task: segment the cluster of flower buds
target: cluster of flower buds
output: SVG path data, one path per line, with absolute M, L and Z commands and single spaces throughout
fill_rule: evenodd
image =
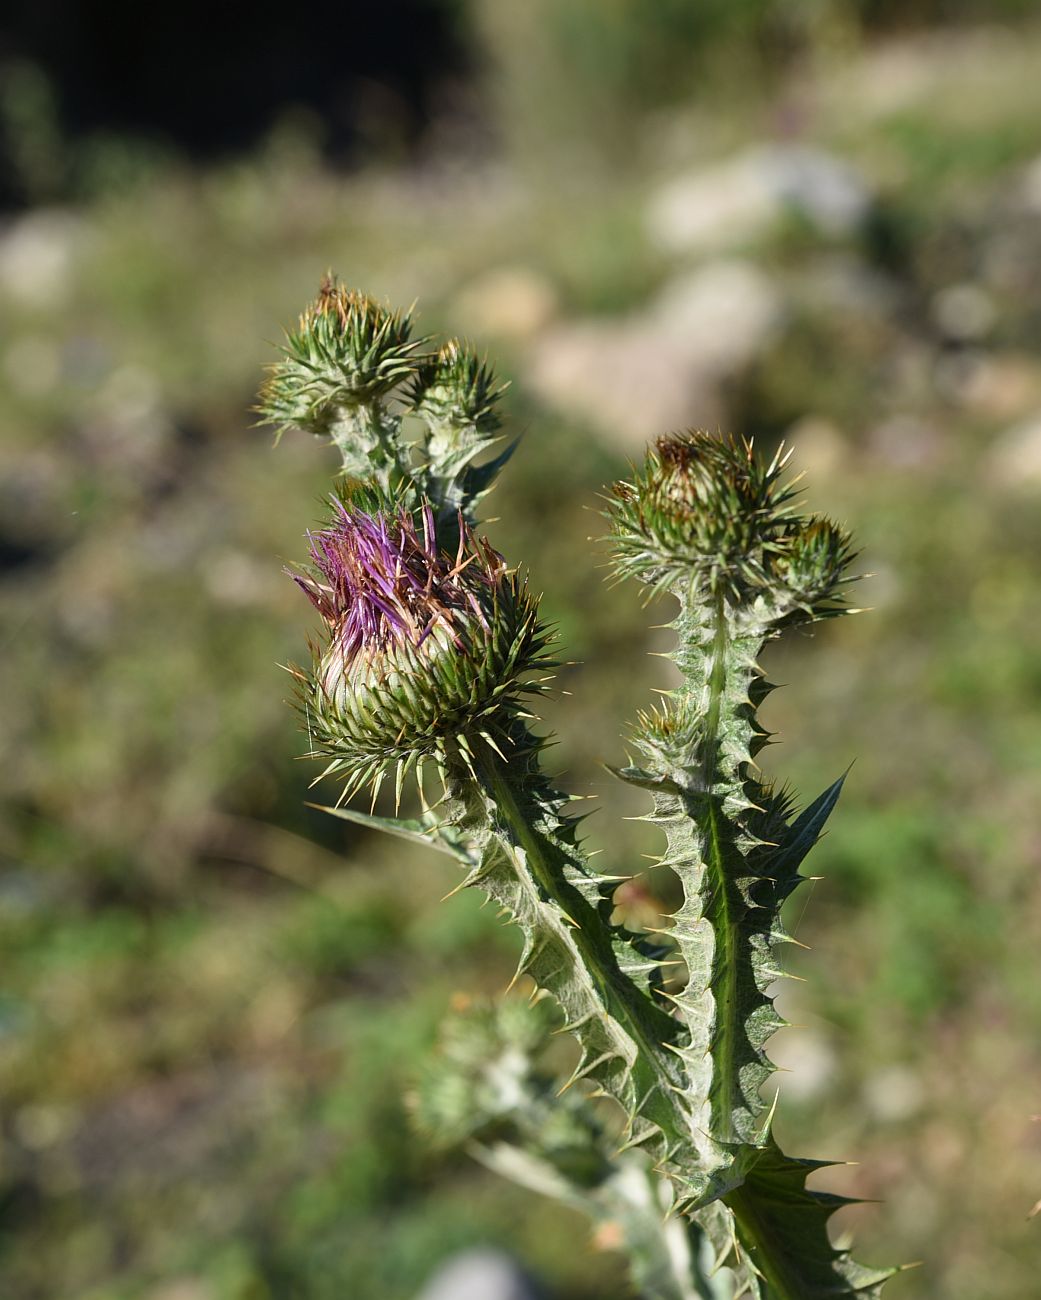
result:
M 852 557 L 848 535 L 834 523 L 819 517 L 804 518 L 793 513 L 797 488 L 782 478 L 787 457 L 780 453 L 767 463 L 757 459 L 750 442 L 697 431 L 660 438 L 649 451 L 645 465 L 631 480 L 614 484 L 609 510 L 619 574 L 636 576 L 654 591 L 671 591 L 694 603 L 722 600 L 735 607 L 757 605 L 774 621 L 794 622 L 814 620 L 842 610 L 839 594 L 845 568 Z
M 413 338 L 412 318 L 328 278 L 287 338 L 260 394 L 257 413 L 281 432 L 295 427 L 330 440 L 339 451 L 346 476 L 378 485 L 387 494 L 408 496 L 409 504 L 432 503 L 439 532 L 453 547 L 458 539 L 454 523 L 460 510 L 468 524 L 474 524 L 478 502 L 489 492 L 516 443 L 490 456 L 489 449 L 501 439 L 498 405 L 506 386 L 497 381 L 490 367 L 469 345 L 452 338 L 433 351 L 427 351 L 428 338 Z
M 443 762 L 452 752 L 469 753 L 480 738 L 493 746 L 500 742 L 521 697 L 543 687 L 531 674 L 551 663 L 545 654 L 550 635 L 538 619 L 537 601 L 500 555 L 459 518 L 457 550 L 450 554 L 438 546 L 432 509 L 426 504 L 415 515 L 405 507 L 370 509 L 338 498 L 330 526 L 311 535 L 311 570 L 293 575 L 327 625 L 324 645 L 316 647 L 313 671 L 297 673 L 315 753 L 332 759 L 327 770 L 345 778 L 347 793 L 371 782 L 375 792 L 391 768 L 396 769 L 398 792 L 406 773 L 425 757 Z

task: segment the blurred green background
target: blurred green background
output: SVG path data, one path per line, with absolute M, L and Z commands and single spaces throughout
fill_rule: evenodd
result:
M 792 443 L 811 507 L 838 515 L 861 539 L 865 614 L 771 648 L 769 722 L 786 742 L 766 766 L 811 797 L 856 759 L 841 805 L 789 919 L 803 943 L 781 1005 L 802 1028 L 779 1035 L 781 1140 L 795 1153 L 861 1162 L 820 1177 L 820 1185 L 874 1199 L 839 1222 L 868 1262 L 922 1261 L 888 1288 L 894 1300 L 1021 1300 L 1037 1292 L 1041 1191 L 1041 1046 L 1041 590 L 1041 29 L 1027 0 L 781 4 L 770 0 L 421 0 L 390 6 L 386 32 L 356 5 L 316 11 L 310 53 L 255 16 L 243 52 L 171 7 L 164 30 L 201 54 L 169 73 L 166 99 L 104 101 L 101 53 L 139 77 L 171 50 L 116 22 L 85 46 L 84 7 L 67 6 L 63 62 L 11 18 L 0 32 L 0 537 L 3 813 L 0 823 L 0 1292 L 14 1300 L 408 1300 L 458 1247 L 487 1242 L 510 1250 L 562 1300 L 626 1296 L 617 1257 L 592 1249 L 581 1221 L 412 1136 L 402 1100 L 454 992 L 503 990 L 519 949 L 476 896 L 438 901 L 456 882 L 453 865 L 313 813 L 284 663 L 303 654 L 310 611 L 280 567 L 300 558 L 336 461 L 328 447 L 254 428 L 250 408 L 262 366 L 325 270 L 400 306 L 419 298 L 421 328 L 469 335 L 497 358 L 521 447 L 494 500 L 493 541 L 530 570 L 573 660 L 547 713 L 566 788 L 608 797 L 590 832 L 622 872 L 658 846 L 618 814 L 642 810 L 599 766 L 621 758 L 623 722 L 663 683 L 661 610 L 641 611 L 635 589 L 605 586 L 596 494 L 655 433 L 692 424 Z M 627 897 L 633 915 L 669 888 L 651 880 Z

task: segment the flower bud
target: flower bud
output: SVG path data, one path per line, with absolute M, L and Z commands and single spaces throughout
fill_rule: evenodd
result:
M 459 546 L 453 555 L 438 548 L 430 505 L 422 507 L 419 523 L 407 509 L 370 511 L 338 500 L 331 526 L 311 536 L 312 571 L 293 575 L 321 616 L 329 633 L 324 647 L 317 648 L 312 673 L 299 675 L 315 753 L 332 757 L 331 770 L 346 776 L 350 791 L 371 780 L 378 785 L 388 769 L 427 757 L 442 759 L 453 748 L 498 731 L 516 709 L 520 694 L 542 689 L 528 678 L 533 669 L 550 666 L 545 651 L 550 636 L 538 620 L 537 602 L 494 549 L 459 520 Z
M 649 453 L 642 473 L 614 486 L 610 512 L 618 572 L 636 575 L 655 589 L 710 596 L 724 595 L 738 604 L 755 598 L 766 585 L 765 559 L 789 517 L 792 490 L 779 484 L 783 465 L 777 457 L 767 466 L 755 457 L 750 443 L 693 432 L 659 439 Z
M 430 428 L 433 441 L 438 444 L 437 451 L 443 455 L 455 449 L 454 444 L 463 441 L 477 445 L 494 440 L 501 424 L 498 412 L 498 404 L 508 385 L 498 383 L 492 369 L 469 347 L 454 338 L 442 345 L 436 354 L 425 360 L 418 368 L 411 395 L 415 412 L 423 418 Z
M 302 313 L 297 330 L 287 335 L 282 359 L 271 367 L 270 375 L 261 392 L 258 410 L 264 419 L 282 429 L 300 427 L 317 434 L 330 434 L 332 424 L 343 411 L 373 402 L 403 382 L 416 369 L 415 351 L 422 341 L 411 340 L 411 315 L 392 311 L 362 294 L 345 288 L 331 279 L 325 280 L 315 301 Z
M 783 587 L 787 603 L 792 609 L 788 622 L 810 621 L 843 613 L 840 590 L 847 580 L 843 575 L 853 556 L 849 534 L 833 521 L 821 516 L 813 516 L 794 525 L 782 542 L 773 560 L 773 571 Z

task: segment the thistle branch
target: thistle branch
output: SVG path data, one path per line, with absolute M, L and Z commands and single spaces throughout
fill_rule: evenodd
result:
M 515 440 L 491 454 L 502 441 L 498 407 L 507 385 L 498 383 L 488 363 L 466 344 L 453 338 L 432 353 L 424 350 L 428 340 L 412 337 L 412 314 L 395 311 L 326 277 L 315 300 L 303 311 L 296 329 L 287 332 L 280 359 L 271 365 L 256 408 L 262 420 L 282 433 L 295 428 L 329 440 L 339 452 L 344 475 L 377 488 L 388 501 L 403 501 L 412 509 L 425 502 L 433 508 L 439 538 L 450 548 L 458 541 L 457 518 L 472 526 L 479 506 L 516 448 Z M 411 435 L 411 424 L 419 422 L 419 441 Z
M 585 1093 L 574 1087 L 561 1092 L 560 1080 L 540 1065 L 555 1028 L 545 1000 L 533 1002 L 511 996 L 496 1005 L 464 1002 L 442 1024 L 438 1050 L 422 1069 L 411 1102 L 416 1125 L 438 1145 L 463 1145 L 490 1169 L 535 1192 L 556 1199 L 586 1214 L 596 1227 L 597 1244 L 625 1251 L 639 1294 L 649 1300 L 731 1300 L 732 1286 L 726 1272 L 710 1273 L 712 1248 L 692 1219 L 671 1213 L 669 1184 L 653 1171 L 645 1154 L 635 1149 L 619 1154 L 617 1137 Z
M 840 614 L 851 551 L 846 533 L 828 521 L 795 515 L 793 488 L 782 481 L 783 461 L 758 462 L 749 444 L 694 434 L 660 440 L 633 481 L 616 485 L 609 510 L 619 571 L 640 578 L 652 592 L 668 591 L 678 599 L 676 662 L 683 680 L 658 711 L 640 716 L 632 738 L 644 761 L 618 775 L 654 794 L 652 821 L 666 833 L 665 863 L 679 876 L 685 895 L 671 931 L 689 975 L 674 1003 L 688 1034 L 681 1053 L 690 1092 L 700 1100 L 699 1120 L 716 1140 L 723 1164 L 741 1172 L 701 1221 L 750 1295 L 775 1298 L 878 1294 L 890 1272 L 865 1269 L 829 1243 L 826 1220 L 841 1201 L 806 1189 L 804 1180 L 817 1165 L 784 1157 L 770 1133 L 771 1111 L 761 1092 L 773 1069 L 766 1052 L 767 1039 L 783 1025 L 768 991 L 781 972 L 774 949 L 788 938 L 779 917 L 782 903 L 800 882 L 799 865 L 814 843 L 842 788 L 840 779 L 800 817 L 791 821 L 791 799 L 762 780 L 754 757 L 769 739 L 756 714 L 771 688 L 757 663 L 764 645 L 785 628 Z

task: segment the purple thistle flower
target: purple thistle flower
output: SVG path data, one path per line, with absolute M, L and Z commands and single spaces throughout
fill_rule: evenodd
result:
M 384 510 L 334 500 L 332 523 L 310 535 L 311 566 L 292 576 L 321 615 L 328 633 L 313 649 L 312 669 L 294 669 L 313 754 L 330 758 L 325 774 L 336 773 L 345 778 L 345 798 L 368 782 L 375 792 L 389 771 L 394 771 L 397 793 L 410 769 L 427 757 L 442 764 L 480 740 L 495 748 L 525 695 L 542 695 L 548 678 L 531 676 L 553 665 L 546 652 L 551 636 L 538 619 L 538 602 L 500 554 L 459 520 L 459 542 L 454 554 L 438 547 L 432 508 Z
M 480 598 L 498 586 L 506 573 L 505 561 L 484 539 L 474 537 L 460 516 L 460 541 L 455 557 L 437 548 L 433 515 L 429 504 L 423 507 L 421 533 L 411 513 L 403 507 L 391 516 L 383 512 L 371 513 L 336 500 L 332 526 L 309 535 L 314 572 L 292 575 L 329 627 L 340 674 L 361 658 L 368 662 L 406 642 L 420 647 L 435 630 L 447 633 L 458 647 L 463 645 L 463 630 L 475 618 L 487 631 L 488 623 Z

